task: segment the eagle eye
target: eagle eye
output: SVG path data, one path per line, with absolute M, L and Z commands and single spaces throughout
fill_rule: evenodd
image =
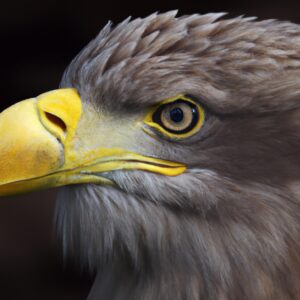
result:
M 201 127 L 204 121 L 205 117 L 205 113 L 203 107 L 188 97 L 181 95 L 174 98 L 168 99 L 157 105 L 153 108 L 146 118 L 145 123 L 165 135 L 169 138 L 179 139 L 188 137 L 196 133 Z

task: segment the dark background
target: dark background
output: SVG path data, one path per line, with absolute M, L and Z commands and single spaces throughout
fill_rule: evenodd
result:
M 57 88 L 63 71 L 67 64 L 90 39 L 94 37 L 107 21 L 112 20 L 115 24 L 130 15 L 134 17 L 145 16 L 155 11 L 163 12 L 172 9 L 178 8 L 180 14 L 215 12 L 226 11 L 231 17 L 240 15 L 257 16 L 261 19 L 270 18 L 289 20 L 300 23 L 300 1 L 249 1 L 245 2 L 229 0 L 225 1 L 216 0 L 204 1 L 195 0 L 173 1 L 108 1 L 40 1 L 28 0 L 26 1 L 1 1 L 0 9 L 0 110 L 17 101 L 38 95 L 43 92 Z M 52 222 L 55 202 L 55 190 L 39 192 L 29 195 L 1 199 L 0 204 L 0 299 L 59 299 L 85 300 L 93 278 L 70 264 L 64 265 L 59 244 L 55 239 Z

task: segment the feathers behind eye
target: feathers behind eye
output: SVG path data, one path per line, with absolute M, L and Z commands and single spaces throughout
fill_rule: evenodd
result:
M 107 281 L 117 296 L 106 299 L 124 299 L 122 287 L 134 286 L 132 299 L 252 299 L 298 299 L 300 263 L 298 258 L 299 222 L 299 195 L 291 193 L 288 185 L 292 182 L 299 183 L 299 112 L 290 111 L 300 106 L 300 26 L 275 20 L 257 21 L 251 18 L 218 19 L 225 14 L 211 14 L 176 17 L 176 12 L 154 14 L 144 19 L 126 20 L 114 28 L 109 24 L 75 59 L 64 74 L 62 86 L 77 87 L 84 106 L 106 114 L 108 122 L 94 118 L 99 125 L 94 132 L 113 124 L 112 140 L 118 147 L 119 139 L 126 140 L 126 147 L 157 157 L 162 157 L 186 164 L 185 172 L 173 178 L 141 171 L 117 171 L 105 174 L 118 188 L 93 185 L 66 187 L 59 202 L 58 223 L 65 246 L 83 257 L 83 261 L 92 268 L 108 271 L 112 278 Z M 174 100 L 175 95 L 193 95 L 204 106 L 209 117 L 202 129 L 203 135 L 195 135 L 190 139 L 172 140 L 161 130 L 161 118 L 155 123 L 149 110 L 168 99 Z M 162 135 L 145 134 L 145 123 Z M 173 121 L 179 123 L 182 117 L 177 110 Z M 127 282 L 129 272 L 136 272 L 132 282 Z M 99 146 L 104 141 L 100 138 L 95 140 Z M 163 121 L 171 121 L 170 112 Z M 115 121 L 120 119 L 119 127 L 115 128 Z M 126 127 L 131 117 L 134 123 Z M 93 119 L 85 122 L 91 124 Z

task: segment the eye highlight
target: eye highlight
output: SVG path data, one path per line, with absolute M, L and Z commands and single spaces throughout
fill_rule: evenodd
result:
M 179 95 L 179 96 L 166 100 L 161 103 L 157 106 L 152 109 L 145 119 L 145 123 L 170 138 L 179 139 L 186 138 L 196 133 L 200 129 L 203 124 L 205 117 L 205 112 L 202 106 L 201 106 L 193 100 L 183 95 Z

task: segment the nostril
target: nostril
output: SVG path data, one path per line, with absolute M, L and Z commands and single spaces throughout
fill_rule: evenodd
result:
M 35 99 L 37 111 L 40 121 L 43 125 L 47 131 L 55 137 L 63 144 L 66 142 L 70 141 L 72 137 L 74 137 L 75 133 L 81 114 L 82 109 L 81 100 L 76 90 L 72 89 L 62 89 L 46 93 L 39 96 Z
M 64 133 L 66 133 L 66 129 L 67 129 L 66 125 L 63 120 L 58 117 L 57 116 L 52 114 L 48 112 L 45 112 L 45 116 L 48 120 L 51 123 L 55 125 L 61 129 Z

